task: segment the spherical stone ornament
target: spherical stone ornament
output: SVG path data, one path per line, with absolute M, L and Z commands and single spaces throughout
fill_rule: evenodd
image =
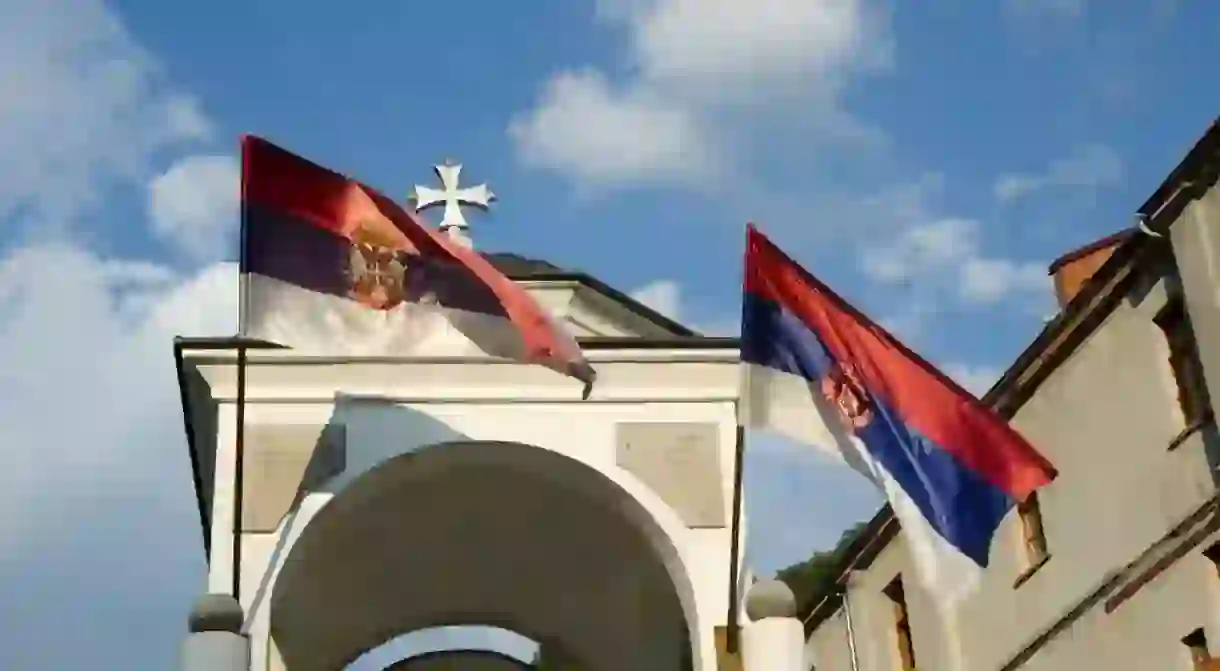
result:
M 745 600 L 745 609 L 750 621 L 757 621 L 767 618 L 794 618 L 797 613 L 796 597 L 786 583 L 778 580 L 771 580 L 756 583 L 750 587 Z
M 188 629 L 192 633 L 220 631 L 236 633 L 240 632 L 244 623 L 244 612 L 240 604 L 233 596 L 226 594 L 205 594 L 194 605 L 188 618 Z

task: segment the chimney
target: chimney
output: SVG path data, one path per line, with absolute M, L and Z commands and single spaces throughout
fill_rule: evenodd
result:
M 1055 291 L 1060 308 L 1066 306 L 1101 266 L 1107 261 L 1118 246 L 1134 233 L 1132 229 L 1126 229 L 1067 253 L 1051 263 L 1049 270 L 1053 278 Z

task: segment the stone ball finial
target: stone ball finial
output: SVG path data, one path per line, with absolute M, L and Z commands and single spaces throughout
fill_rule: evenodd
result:
M 226 594 L 204 594 L 194 605 L 188 618 L 188 626 L 190 633 L 196 633 L 218 631 L 240 633 L 244 622 L 244 612 L 241 605 L 233 596 Z
M 796 598 L 787 584 L 779 580 L 769 580 L 756 583 L 750 587 L 745 600 L 745 609 L 748 616 L 752 621 L 775 617 L 788 618 L 796 617 L 797 611 Z

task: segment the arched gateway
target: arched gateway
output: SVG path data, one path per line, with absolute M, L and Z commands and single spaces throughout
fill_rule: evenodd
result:
M 243 453 L 237 469 L 237 341 L 180 339 L 175 345 L 200 507 L 210 554 L 209 592 L 228 595 L 236 583 L 251 647 L 251 668 L 260 671 L 339 671 L 364 652 L 404 633 L 442 625 L 479 624 L 508 628 L 545 643 L 547 650 L 588 671 L 710 671 L 716 667 L 716 630 L 726 624 L 737 378 L 735 340 L 701 337 L 587 276 L 512 256 L 490 255 L 495 264 L 522 283 L 578 333 L 599 378 L 590 398 L 582 401 L 580 384 L 548 370 L 487 358 L 455 329 L 439 335 L 412 358 L 317 357 L 253 343 L 246 347 Z

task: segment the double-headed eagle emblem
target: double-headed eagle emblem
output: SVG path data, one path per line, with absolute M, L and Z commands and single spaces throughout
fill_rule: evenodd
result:
M 366 220 L 360 223 L 352 234 L 353 245 L 349 254 L 347 274 L 349 281 L 348 296 L 373 309 L 389 310 L 404 302 L 407 295 L 407 273 L 410 254 L 397 248 L 397 241 L 389 231 L 381 230 L 376 221 Z
M 864 390 L 857 373 L 853 368 L 835 366 L 821 381 L 821 391 L 838 412 L 840 422 L 850 432 L 854 433 L 868 425 L 872 420 L 874 415 L 867 394 Z

